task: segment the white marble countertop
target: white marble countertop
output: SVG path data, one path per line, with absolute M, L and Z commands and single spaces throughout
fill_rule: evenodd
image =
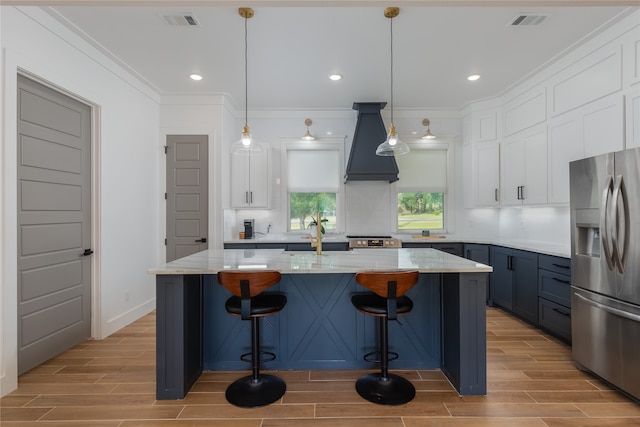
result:
M 175 274 L 214 274 L 222 270 L 246 269 L 250 270 L 269 269 L 279 271 L 284 274 L 325 273 L 352 273 L 369 270 L 387 271 L 402 270 L 418 270 L 424 273 L 445 273 L 458 272 L 462 273 L 491 272 L 492 267 L 433 249 L 356 249 L 349 251 L 325 251 L 321 256 L 313 252 L 288 252 L 281 249 L 211 249 L 150 269 L 149 273 L 154 275 Z

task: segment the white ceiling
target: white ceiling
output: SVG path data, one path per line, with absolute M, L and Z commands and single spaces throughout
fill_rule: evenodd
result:
M 401 6 L 400 15 L 393 20 L 394 58 L 394 108 L 459 108 L 472 101 L 499 95 L 627 13 L 625 7 L 532 7 L 438 7 L 430 6 Z M 254 5 L 255 16 L 248 21 L 249 108 L 297 109 L 351 108 L 353 101 L 390 101 L 390 20 L 382 14 L 386 5 L 341 7 L 332 2 L 333 7 L 291 7 L 292 1 L 274 8 L 267 2 Z M 155 7 L 153 2 L 138 2 L 138 7 L 59 6 L 48 10 L 136 74 L 160 93 L 229 93 L 240 107 L 244 107 L 244 20 L 229 2 L 212 2 L 212 6 L 202 6 L 203 2 L 195 2 L 195 7 Z M 199 21 L 200 27 L 177 27 L 164 24 L 161 14 L 190 13 Z M 507 24 L 521 12 L 550 15 L 541 25 L 533 27 L 513 27 Z M 343 74 L 343 80 L 334 83 L 327 78 L 330 73 Z M 476 72 L 482 76 L 477 82 L 468 82 L 465 77 Z M 199 73 L 205 78 L 198 83 L 189 79 L 190 73 Z

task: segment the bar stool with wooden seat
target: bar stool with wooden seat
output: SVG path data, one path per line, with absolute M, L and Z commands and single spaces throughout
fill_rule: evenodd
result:
M 225 303 L 225 307 L 228 313 L 232 315 L 241 316 L 242 320 L 251 320 L 251 353 L 243 354 L 241 359 L 252 363 L 252 375 L 242 377 L 231 384 L 226 391 L 226 397 L 229 402 L 240 407 L 250 408 L 263 406 L 273 403 L 282 397 L 286 390 L 286 383 L 277 376 L 260 373 L 260 363 L 273 360 L 276 356 L 273 352 L 260 352 L 260 342 L 259 321 L 260 317 L 276 314 L 286 305 L 287 299 L 285 295 L 274 293 L 263 293 L 264 290 L 280 282 L 281 274 L 277 271 L 264 270 L 266 271 L 220 271 L 217 276 L 219 283 L 233 294 Z M 260 360 L 260 354 L 269 356 L 264 360 Z
M 374 293 L 354 294 L 351 299 L 352 303 L 359 312 L 379 318 L 379 352 L 372 352 L 364 356 L 365 360 L 370 361 L 371 356 L 380 353 L 380 372 L 365 375 L 359 378 L 356 383 L 356 390 L 361 397 L 371 402 L 386 405 L 400 405 L 411 401 L 415 396 L 415 389 L 411 382 L 400 376 L 388 373 L 389 361 L 397 358 L 398 354 L 388 352 L 388 320 L 397 320 L 397 317 L 409 313 L 413 307 L 413 301 L 404 294 L 418 282 L 419 276 L 419 271 L 373 272 L 358 272 L 355 278 L 358 284 L 370 290 Z

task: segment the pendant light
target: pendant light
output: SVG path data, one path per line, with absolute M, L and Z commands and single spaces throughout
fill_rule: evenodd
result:
M 312 124 L 312 120 L 309 118 L 307 118 L 304 122 L 307 128 L 305 135 L 302 138 L 302 140 L 307 141 L 311 141 L 315 140 L 315 138 L 312 134 L 311 136 L 309 128 Z
M 243 127 L 241 139 L 232 144 L 232 154 L 242 154 L 252 152 L 262 152 L 262 147 L 256 143 L 252 137 L 248 123 L 248 46 L 247 27 L 248 19 L 254 17 L 254 12 L 252 8 L 239 8 L 238 11 L 239 15 L 244 18 L 245 22 L 244 28 L 245 44 L 245 113 L 245 123 Z
M 410 150 L 408 145 L 399 139 L 393 121 L 393 18 L 398 17 L 400 9 L 397 7 L 389 7 L 384 10 L 384 16 L 390 19 L 390 46 L 391 83 L 391 100 L 390 104 L 391 122 L 389 129 L 389 133 L 386 140 L 377 147 L 376 155 L 381 156 L 386 156 L 403 155 L 409 153 Z

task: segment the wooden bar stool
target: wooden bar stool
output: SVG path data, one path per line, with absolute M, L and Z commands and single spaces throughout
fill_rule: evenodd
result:
M 397 320 L 397 317 L 409 313 L 413 307 L 413 301 L 404 294 L 418 282 L 419 276 L 419 271 L 398 271 L 396 272 L 362 272 L 355 274 L 357 283 L 373 291 L 373 293 L 357 294 L 352 296 L 351 300 L 356 309 L 364 314 L 379 317 L 379 324 L 380 342 L 379 347 L 381 372 L 365 375 L 359 378 L 356 383 L 356 389 L 359 395 L 370 402 L 386 405 L 400 405 L 411 401 L 415 396 L 415 389 L 411 382 L 404 378 L 388 372 L 389 361 L 394 360 L 398 357 L 397 353 L 388 353 L 388 320 Z M 373 352 L 364 356 L 365 360 L 370 361 L 370 357 L 379 352 Z
M 252 363 L 252 375 L 240 378 L 231 384 L 226 391 L 226 397 L 229 402 L 239 407 L 250 408 L 264 406 L 274 402 L 281 398 L 287 389 L 284 381 L 278 377 L 260 373 L 260 354 L 269 356 L 261 362 L 275 360 L 275 354 L 270 352 L 260 352 L 259 318 L 280 312 L 286 304 L 287 298 L 283 294 L 267 293 L 261 293 L 266 289 L 278 283 L 282 275 L 277 271 L 220 271 L 217 276 L 219 283 L 233 294 L 225 303 L 225 307 L 228 313 L 232 315 L 241 316 L 242 320 L 251 320 L 251 353 L 243 354 L 241 359 Z

